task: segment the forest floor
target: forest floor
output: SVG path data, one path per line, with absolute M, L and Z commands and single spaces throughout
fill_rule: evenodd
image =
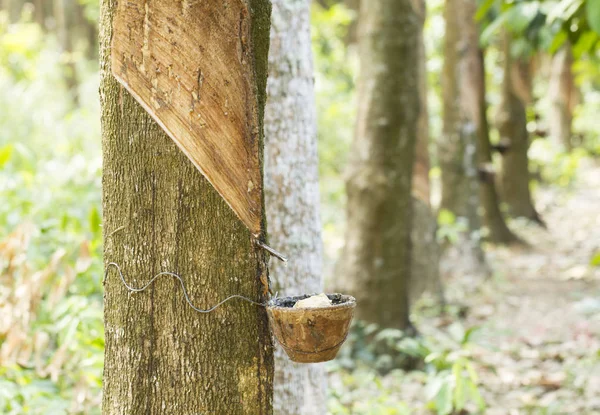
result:
M 480 275 L 470 275 L 456 264 L 443 274 L 450 313 L 416 318 L 418 330 L 424 337 L 437 338 L 448 335 L 452 325 L 460 325 L 464 331 L 474 327 L 475 333 L 456 353 L 464 353 L 476 368 L 479 390 L 486 403 L 485 414 L 495 415 L 552 414 L 600 414 L 600 263 L 595 266 L 590 262 L 600 251 L 600 164 L 585 160 L 570 187 L 542 186 L 535 193 L 537 207 L 548 228 L 521 221 L 511 221 L 510 226 L 529 245 L 506 247 L 487 247 L 486 255 L 492 276 L 484 281 Z M 389 404 L 393 401 L 406 403 L 412 414 L 434 413 L 431 394 L 431 378 L 418 371 L 389 374 L 382 378 L 385 392 L 386 409 L 399 406 Z M 461 414 L 479 413 L 476 405 L 469 403 Z M 340 383 L 334 376 L 329 384 L 335 389 Z M 364 413 L 356 405 L 349 413 Z
M 483 284 L 454 275 L 448 275 L 447 286 L 459 286 L 454 292 L 461 292 L 460 301 L 466 309 L 464 326 L 479 326 L 481 331 L 474 358 L 477 363 L 483 395 L 487 404 L 487 414 L 555 413 L 560 414 L 600 414 L 600 266 L 591 265 L 592 258 L 600 252 L 600 166 L 587 160 L 580 169 L 575 181 L 569 188 L 543 187 L 536 192 L 537 206 L 547 225 L 547 229 L 531 223 L 512 221 L 511 226 L 529 245 L 512 247 L 490 247 L 485 254 L 493 271 L 493 277 Z

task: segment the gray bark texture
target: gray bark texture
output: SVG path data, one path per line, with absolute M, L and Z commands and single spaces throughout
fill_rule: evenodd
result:
M 208 308 L 231 294 L 241 294 L 261 302 L 262 282 L 266 272 L 266 256 L 252 241 L 251 234 L 217 193 L 172 141 L 112 76 L 110 69 L 110 45 L 116 0 L 102 0 L 101 5 L 101 83 L 100 92 L 102 108 L 104 247 L 105 261 L 119 264 L 130 284 L 140 287 L 159 271 L 171 271 L 182 275 L 192 302 L 199 307 Z M 271 337 L 264 309 L 235 299 L 210 314 L 199 314 L 186 304 L 178 281 L 168 277 L 161 278 L 143 293 L 129 294 L 112 268 L 105 282 L 105 333 L 106 339 L 103 399 L 103 414 L 272 414 L 273 359 Z M 254 2 L 253 16 L 268 22 L 269 6 L 262 2 Z M 263 45 L 268 45 L 268 24 L 255 28 L 254 34 L 262 35 Z M 255 67 L 265 67 L 268 47 L 263 48 L 264 56 L 256 55 Z M 257 79 L 265 78 L 266 74 L 257 69 Z
M 458 217 L 466 218 L 468 226 L 464 238 L 455 245 L 451 254 L 461 257 L 471 271 L 479 273 L 485 269 L 485 259 L 480 243 L 479 233 L 481 226 L 481 218 L 479 213 L 480 201 L 480 190 L 477 166 L 478 129 L 472 105 L 476 92 L 469 83 L 468 73 L 470 65 L 466 39 L 468 32 L 464 26 L 464 21 L 468 13 L 468 5 L 465 0 L 446 0 L 444 11 L 446 26 L 442 80 L 443 125 L 442 137 L 438 145 L 438 153 L 442 176 L 442 197 L 440 208 L 451 211 Z
M 420 109 L 418 123 L 418 131 L 413 172 L 412 188 L 413 204 L 411 239 L 412 244 L 410 291 L 410 304 L 414 303 L 425 293 L 431 294 L 443 303 L 443 291 L 439 273 L 440 249 L 436 238 L 437 226 L 437 219 L 431 208 L 429 171 L 430 167 L 429 148 L 429 117 L 427 95 L 427 80 L 426 53 L 423 35 L 423 27 L 426 16 L 426 6 L 424 1 L 417 2 L 419 8 L 420 26 L 418 36 L 419 93 L 420 101 Z
M 412 176 L 419 112 L 418 39 L 420 20 L 411 0 L 372 0 L 361 3 L 359 23 L 359 47 L 360 67 L 357 123 L 347 173 L 347 229 L 339 269 L 348 286 L 349 293 L 355 296 L 360 305 L 356 311 L 358 318 L 386 327 L 409 328 L 408 284 L 410 273 L 411 190 Z
M 442 174 L 442 198 L 440 207 L 469 220 L 469 230 L 480 229 L 480 219 L 477 212 L 479 201 L 476 154 L 477 142 L 477 127 L 473 119 L 469 117 L 465 104 L 466 94 L 474 92 L 463 89 L 465 78 L 463 72 L 466 62 L 462 53 L 464 35 L 461 16 L 464 12 L 464 5 L 462 0 L 446 0 L 444 12 L 446 27 L 444 50 L 444 61 L 442 77 L 443 101 L 443 137 L 439 144 L 439 157 Z
M 480 171 L 486 171 L 487 167 L 492 165 L 492 157 L 487 116 L 486 92 L 484 58 L 483 50 L 479 47 L 479 28 L 475 18 L 477 7 L 477 0 L 461 0 L 462 6 L 459 10 L 459 24 L 462 35 L 462 63 L 460 67 L 462 91 L 461 98 L 465 116 L 471 122 L 475 124 L 477 137 L 477 160 Z M 480 174 L 480 199 L 483 210 L 483 222 L 488 231 L 487 239 L 492 242 L 505 244 L 515 242 L 517 238 L 509 229 L 499 208 L 499 200 L 493 175 Z
M 309 12 L 310 0 L 272 0 L 271 45 L 269 55 L 269 76 L 267 88 L 268 98 L 265 110 L 265 197 L 266 213 L 269 225 L 269 240 L 272 246 L 289 256 L 289 262 L 285 265 L 277 261 L 272 261 L 270 267 L 274 290 L 281 296 L 308 293 L 319 293 L 323 291 L 321 226 L 319 212 L 318 160 L 317 151 L 316 120 Z M 291 361 L 277 343 L 275 351 L 274 411 L 275 415 L 309 415 L 326 413 L 326 377 L 323 364 L 299 364 Z
M 502 89 L 502 97 L 497 117 L 497 123 L 501 141 L 510 143 L 509 150 L 502 155 L 502 173 L 500 179 L 501 189 L 503 200 L 507 204 L 509 213 L 516 217 L 524 217 L 539 223 L 544 224 L 534 207 L 530 190 L 530 176 L 528 163 L 529 135 L 527 129 L 526 108 L 524 103 L 519 97 L 513 84 L 514 77 L 510 75 L 512 67 L 518 62 L 510 54 L 510 38 L 507 34 L 504 44 L 504 73 Z

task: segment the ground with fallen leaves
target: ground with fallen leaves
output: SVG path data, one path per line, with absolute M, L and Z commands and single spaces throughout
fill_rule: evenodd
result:
M 580 170 L 575 183 L 568 188 L 549 187 L 538 190 L 535 195 L 538 208 L 547 225 L 547 230 L 529 222 L 513 221 L 509 224 L 519 236 L 527 242 L 528 246 L 506 247 L 488 247 L 486 256 L 493 272 L 491 279 L 483 283 L 475 280 L 476 276 L 464 279 L 461 275 L 447 275 L 447 286 L 460 285 L 460 297 L 449 301 L 458 301 L 466 307 L 465 326 L 481 326 L 480 344 L 476 356 L 482 390 L 488 406 L 486 414 L 600 414 L 600 267 L 592 265 L 592 258 L 600 252 L 600 165 L 587 160 Z
M 546 229 L 527 221 L 513 220 L 509 226 L 526 242 L 526 246 L 489 246 L 485 248 L 490 275 L 487 279 L 455 257 L 441 261 L 449 313 L 415 317 L 416 325 L 423 336 L 436 339 L 450 335 L 452 325 L 460 325 L 465 330 L 475 327 L 476 333 L 469 342 L 467 353 L 477 372 L 479 390 L 486 403 L 485 414 L 496 415 L 600 414 L 600 264 L 595 265 L 593 260 L 600 252 L 600 163 L 584 159 L 573 184 L 568 187 L 542 186 L 535 191 L 536 206 L 547 225 Z M 438 412 L 431 399 L 431 376 L 421 371 L 394 371 L 380 378 L 372 373 L 372 369 L 357 368 L 352 372 L 330 370 L 330 412 L 336 414 L 429 414 Z M 457 414 L 473 414 L 483 412 L 473 403 L 469 403 Z

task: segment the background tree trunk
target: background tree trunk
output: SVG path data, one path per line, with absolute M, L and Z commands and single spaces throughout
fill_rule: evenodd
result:
M 273 5 L 269 59 L 268 100 L 265 112 L 265 201 L 271 245 L 288 255 L 290 261 L 285 265 L 277 261 L 271 264 L 274 288 L 281 295 L 299 295 L 305 293 L 319 293 L 323 291 L 321 226 L 319 214 L 319 195 L 316 123 L 309 11 L 310 0 L 272 0 Z M 298 364 L 291 361 L 278 345 L 275 352 L 274 411 L 276 415 L 309 415 L 326 413 L 326 380 L 324 366 L 320 364 Z
M 572 71 L 573 59 L 571 47 L 568 43 L 552 58 L 549 92 L 551 99 L 551 107 L 548 118 L 549 134 L 551 138 L 558 147 L 569 152 L 572 148 L 571 140 L 573 112 L 576 100 L 576 89 Z
M 442 73 L 442 92 L 443 118 L 442 137 L 438 145 L 439 162 L 442 172 L 442 196 L 440 208 L 453 212 L 456 216 L 465 218 L 467 222 L 467 232 L 454 247 L 460 257 L 469 264 L 471 270 L 478 273 L 488 271 L 485 267 L 485 258 L 480 245 L 479 231 L 481 227 L 481 221 L 478 211 L 480 205 L 477 163 L 477 126 L 469 107 L 475 92 L 468 83 L 469 79 L 466 73 L 469 63 L 466 51 L 464 21 L 467 12 L 466 5 L 463 0 L 446 0 L 444 11 L 446 26 L 444 50 L 444 61 Z
M 463 78 L 461 71 L 465 66 L 464 56 L 462 52 L 462 30 L 460 17 L 464 10 L 464 5 L 461 0 L 446 0 L 444 15 L 446 23 L 446 29 L 444 49 L 444 62 L 442 75 L 443 103 L 443 137 L 439 145 L 439 157 L 442 174 L 442 198 L 440 207 L 468 219 L 470 231 L 480 229 L 480 221 L 477 211 L 479 205 L 476 154 L 476 126 L 473 119 L 469 119 L 464 111 L 464 94 L 470 91 L 464 91 Z
M 411 0 L 372 0 L 367 2 L 361 2 L 359 28 L 359 44 L 360 70 L 358 96 L 359 105 L 356 130 L 350 154 L 347 185 L 347 227 L 340 267 L 342 274 L 348 283 L 350 293 L 356 297 L 361 306 L 357 308 L 357 317 L 386 327 L 409 328 L 408 285 L 410 269 L 411 187 L 415 145 L 417 136 L 419 109 L 418 60 L 418 38 L 420 19 L 413 7 Z
M 259 301 L 262 285 L 258 279 L 267 272 L 265 255 L 253 245 L 250 233 L 218 194 L 170 139 L 110 74 L 110 45 L 116 0 L 103 0 L 101 4 L 101 92 L 103 139 L 103 193 L 105 262 L 118 262 L 132 285 L 140 286 L 157 272 L 167 270 L 181 274 L 185 280 L 191 300 L 200 307 L 208 308 L 231 294 L 242 294 Z M 272 414 L 272 386 L 273 362 L 271 338 L 264 308 L 235 300 L 209 314 L 199 314 L 186 305 L 178 281 L 168 278 L 160 279 L 144 293 L 130 295 L 112 270 L 105 282 L 105 333 L 106 339 L 103 404 L 104 414 L 174 413 L 183 414 Z M 254 49 L 265 53 L 255 55 L 257 69 L 265 66 L 268 40 L 268 7 L 260 0 L 252 3 L 253 22 L 262 21 L 254 30 L 253 42 L 262 42 Z M 264 85 L 265 73 L 256 73 L 260 90 Z
M 530 191 L 530 176 L 528 162 L 529 137 L 527 129 L 526 110 L 525 106 L 515 91 L 511 69 L 514 64 L 514 60 L 510 52 L 510 40 L 508 34 L 505 39 L 504 52 L 504 75 L 502 89 L 502 97 L 498 114 L 498 127 L 501 141 L 511 143 L 508 151 L 503 154 L 502 163 L 501 187 L 503 199 L 507 204 L 511 215 L 517 217 L 524 217 L 539 223 L 543 223 L 534 207 Z
M 78 94 L 78 82 L 77 69 L 73 53 L 74 49 L 73 38 L 73 33 L 75 29 L 74 20 L 74 9 L 76 6 L 73 1 L 65 0 L 54 0 L 54 16 L 56 23 L 57 36 L 61 47 L 61 51 L 64 64 L 63 74 L 66 86 L 72 95 L 74 106 L 78 106 L 79 99 Z
M 475 18 L 477 7 L 477 0 L 460 0 L 462 4 L 458 11 L 460 15 L 460 25 L 462 33 L 462 57 L 463 63 L 458 69 L 461 74 L 461 95 L 463 111 L 470 121 L 475 124 L 477 139 L 477 159 L 480 172 L 480 200 L 483 207 L 483 221 L 488 230 L 488 240 L 497 243 L 510 243 L 519 240 L 508 228 L 500 210 L 494 175 L 485 173 L 491 166 L 493 169 L 487 114 L 486 92 L 484 58 L 483 50 L 479 47 L 479 28 Z
M 423 33 L 423 27 L 426 17 L 426 6 L 425 1 L 418 1 L 420 24 L 418 35 L 418 61 L 420 109 L 418 123 L 417 139 L 413 171 L 412 192 L 413 207 L 411 238 L 412 244 L 410 292 L 410 304 L 414 303 L 425 292 L 431 293 L 443 304 L 443 290 L 439 273 L 440 248 L 436 240 L 437 219 L 432 211 L 430 202 L 429 157 L 429 118 L 427 94 L 427 79 L 426 54 Z

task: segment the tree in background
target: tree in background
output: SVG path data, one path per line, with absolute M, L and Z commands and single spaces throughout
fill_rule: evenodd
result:
M 510 215 L 517 217 L 524 217 L 541 224 L 544 224 L 533 204 L 530 188 L 530 177 L 528 151 L 530 143 L 527 128 L 527 122 L 525 102 L 519 95 L 519 91 L 513 71 L 522 72 L 529 62 L 518 61 L 522 58 L 512 56 L 511 45 L 511 35 L 507 33 L 504 40 L 504 61 L 503 65 L 504 73 L 503 77 L 501 101 L 497 116 L 497 123 L 501 142 L 508 143 L 508 150 L 502 156 L 502 173 L 500 179 L 503 201 L 507 204 Z M 515 65 L 522 65 L 515 70 Z
M 298 295 L 304 293 L 319 293 L 323 291 L 321 225 L 319 214 L 319 196 L 316 121 L 309 12 L 309 1 L 272 0 L 271 43 L 269 57 L 268 99 L 265 111 L 265 200 L 270 244 L 289 256 L 289 264 L 271 263 L 271 272 L 275 290 L 281 295 Z M 303 365 L 292 362 L 281 348 L 277 347 L 275 352 L 274 413 L 278 415 L 322 414 L 326 412 L 325 371 L 322 364 Z
M 411 236 L 412 250 L 411 255 L 410 304 L 414 303 L 424 292 L 429 292 L 443 302 L 443 290 L 439 273 L 440 248 L 436 239 L 437 219 L 432 210 L 430 196 L 430 187 L 429 172 L 430 168 L 429 145 L 429 116 L 427 94 L 427 80 L 426 53 L 423 35 L 423 28 L 426 17 L 426 6 L 425 1 L 418 1 L 418 12 L 421 24 L 418 35 L 418 64 L 420 109 L 418 123 L 418 130 L 413 171 L 412 192 L 412 223 Z
M 572 133 L 573 112 L 577 101 L 577 89 L 575 85 L 573 72 L 572 71 L 573 59 L 572 46 L 567 42 L 552 58 L 549 90 L 549 94 L 551 99 L 551 108 L 548 118 L 549 136 L 559 148 L 569 151 L 573 148 L 571 139 Z
M 410 271 L 411 187 L 415 145 L 417 139 L 419 109 L 418 40 L 421 21 L 410 0 L 372 0 L 367 2 L 361 2 L 359 22 L 359 47 L 360 69 L 358 92 L 358 116 L 347 173 L 347 226 L 344 247 L 339 268 L 348 285 L 348 289 L 360 304 L 356 314 L 360 318 L 386 327 L 409 328 L 408 284 Z
M 496 189 L 494 169 L 493 169 L 489 127 L 487 117 L 486 86 L 485 77 L 484 54 L 479 41 L 480 30 L 476 20 L 477 4 L 476 0 L 459 0 L 462 4 L 457 11 L 459 13 L 458 24 L 461 35 L 461 58 L 463 63 L 458 67 L 461 79 L 461 104 L 465 118 L 476 127 L 477 157 L 479 176 L 479 182 L 480 199 L 483 210 L 483 222 L 488 231 L 487 239 L 495 243 L 509 243 L 514 242 L 518 239 L 510 230 L 506 224 L 499 207 L 499 201 Z
M 211 306 L 233 293 L 259 299 L 263 290 L 259 277 L 267 272 L 265 256 L 252 241 L 251 234 L 215 190 L 161 129 L 111 75 L 110 53 L 115 0 L 103 0 L 102 4 L 101 27 L 101 87 L 103 154 L 103 211 L 105 262 L 117 262 L 134 285 L 142 285 L 152 275 L 167 268 L 184 276 L 191 299 L 201 306 Z M 160 279 L 144 293 L 130 296 L 116 274 L 105 280 L 105 329 L 106 343 L 103 394 L 103 413 L 108 414 L 167 413 L 272 414 L 273 359 L 271 339 L 265 309 L 245 303 L 230 303 L 209 314 L 199 314 L 186 304 L 176 279 Z M 267 1 L 251 1 L 253 30 L 251 55 L 256 63 L 247 65 L 248 76 L 257 76 L 258 95 L 265 88 L 269 29 L 269 9 Z M 187 24 L 200 24 L 200 16 L 188 16 Z
M 476 121 L 471 110 L 474 103 L 473 98 L 477 92 L 469 82 L 468 73 L 468 53 L 467 44 L 464 39 L 465 35 L 464 20 L 468 19 L 465 2 L 461 0 L 446 0 L 444 10 L 444 18 L 446 25 L 444 48 L 444 62 L 442 72 L 442 89 L 443 119 L 442 136 L 438 143 L 438 155 L 442 176 L 442 195 L 440 208 L 452 212 L 455 216 L 465 218 L 467 222 L 465 239 L 456 245 L 469 261 L 474 269 L 481 268 L 485 261 L 478 234 L 481 227 L 481 219 L 478 211 L 480 204 L 477 158 L 477 147 L 478 133 Z

